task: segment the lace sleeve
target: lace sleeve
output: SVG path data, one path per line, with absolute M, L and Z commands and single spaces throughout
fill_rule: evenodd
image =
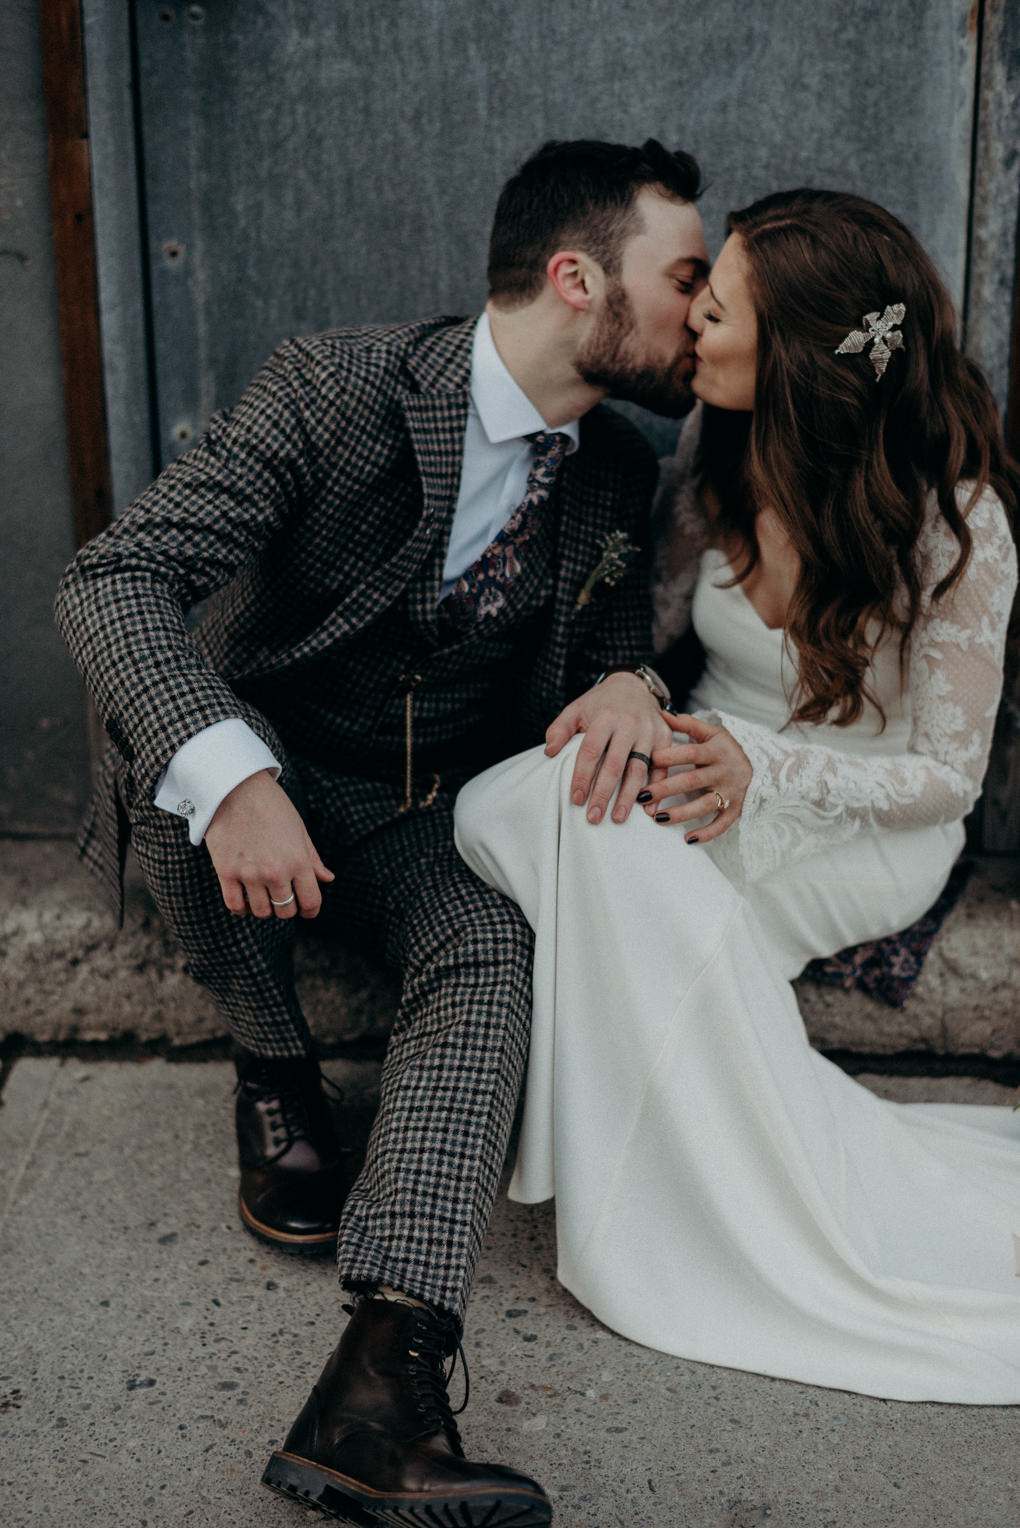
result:
M 699 403 L 686 420 L 674 457 L 663 460 L 653 514 L 655 546 L 652 576 L 653 628 L 654 652 L 660 654 L 667 650 L 687 629 L 700 557 L 708 542 L 706 519 L 693 480 L 693 466 L 700 434 L 702 407 Z
M 968 516 L 974 547 L 965 573 L 941 600 L 932 602 L 931 591 L 952 566 L 958 544 L 941 516 L 930 516 L 917 546 L 924 589 L 921 613 L 910 638 L 907 679 L 911 724 L 908 752 L 881 756 L 848 754 L 721 713 L 707 713 L 730 731 L 751 760 L 753 776 L 727 858 L 738 852 L 743 876 L 755 881 L 778 866 L 852 837 L 855 833 L 952 822 L 963 818 L 977 800 L 986 767 L 1001 689 L 1006 630 L 1017 579 L 1015 550 L 1003 507 L 995 495 L 986 490 Z

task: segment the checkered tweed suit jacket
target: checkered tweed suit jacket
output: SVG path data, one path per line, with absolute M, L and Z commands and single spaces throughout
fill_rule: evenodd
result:
M 271 742 L 262 711 L 248 700 L 286 677 L 288 687 L 364 629 L 415 581 L 451 520 L 458 492 L 468 405 L 474 319 L 436 318 L 411 325 L 346 328 L 283 343 L 235 407 L 216 416 L 199 445 L 174 463 L 115 523 L 80 552 L 60 585 L 56 616 L 73 656 L 84 673 L 117 755 L 107 759 L 83 831 L 80 850 L 87 864 L 117 892 L 126 827 L 114 787 L 151 798 L 161 772 L 179 746 L 203 727 L 239 715 Z M 588 686 L 606 665 L 650 654 L 646 556 L 638 556 L 621 582 L 577 613 L 575 603 L 609 533 L 622 528 L 645 550 L 656 462 L 643 436 L 613 411 L 599 406 L 582 420 L 580 449 L 564 465 L 558 492 L 554 592 L 532 669 L 507 698 L 519 747 L 536 740 L 567 700 Z M 188 631 L 186 613 L 213 596 L 197 631 Z M 376 825 L 366 797 L 364 832 Z

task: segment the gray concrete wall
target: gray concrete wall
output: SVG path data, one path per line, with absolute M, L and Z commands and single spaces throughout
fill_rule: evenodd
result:
M 51 239 L 46 134 L 40 67 L 37 0 L 0 0 L 3 88 L 0 92 L 0 323 L 2 366 L 0 385 L 0 506 L 3 554 L 0 558 L 0 831 L 71 832 L 80 810 L 87 778 L 85 724 L 80 685 L 51 621 L 54 586 L 74 549 L 63 410 L 60 352 Z
M 711 244 L 719 246 L 726 211 L 768 191 L 800 184 L 835 185 L 874 197 L 906 219 L 937 258 L 958 303 L 964 299 L 977 44 L 971 0 L 668 0 L 380 0 L 253 0 L 242 7 L 216 0 L 208 4 L 143 4 L 135 8 L 160 454 L 165 459 L 188 445 L 214 408 L 230 401 L 281 336 L 344 322 L 411 318 L 433 311 L 470 312 L 483 301 L 487 229 L 498 187 L 519 161 L 547 137 L 597 136 L 637 142 L 652 134 L 697 153 L 712 183 L 703 203 Z M 110 12 L 109 0 L 87 0 L 91 11 Z

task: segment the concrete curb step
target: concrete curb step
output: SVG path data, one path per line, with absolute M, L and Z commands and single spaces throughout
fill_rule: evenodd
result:
M 182 958 L 137 877 L 130 879 L 127 916 L 122 932 L 66 840 L 4 840 L 0 852 L 0 1036 L 19 1035 L 33 1042 L 62 1043 L 131 1040 L 187 1046 L 224 1038 L 227 1030 L 212 1004 L 186 975 Z M 1020 864 L 1012 859 L 981 860 L 961 900 L 944 923 L 914 992 L 901 1012 L 866 996 L 799 981 L 798 992 L 810 1036 L 820 1048 L 880 1054 L 914 1051 L 1020 1060 Z M 385 1036 L 397 1007 L 397 986 L 385 972 L 356 952 L 310 936 L 300 941 L 296 963 L 299 991 L 312 1027 L 324 1041 L 345 1042 Z

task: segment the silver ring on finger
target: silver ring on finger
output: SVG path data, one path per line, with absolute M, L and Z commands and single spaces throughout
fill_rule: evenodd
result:
M 288 906 L 296 900 L 296 893 L 292 891 L 291 895 L 287 898 L 281 901 L 269 898 L 272 906 L 276 908 L 280 908 Z
M 715 798 L 717 805 L 717 812 L 721 813 L 729 807 L 730 801 L 722 795 L 718 789 L 713 789 L 711 793 Z

